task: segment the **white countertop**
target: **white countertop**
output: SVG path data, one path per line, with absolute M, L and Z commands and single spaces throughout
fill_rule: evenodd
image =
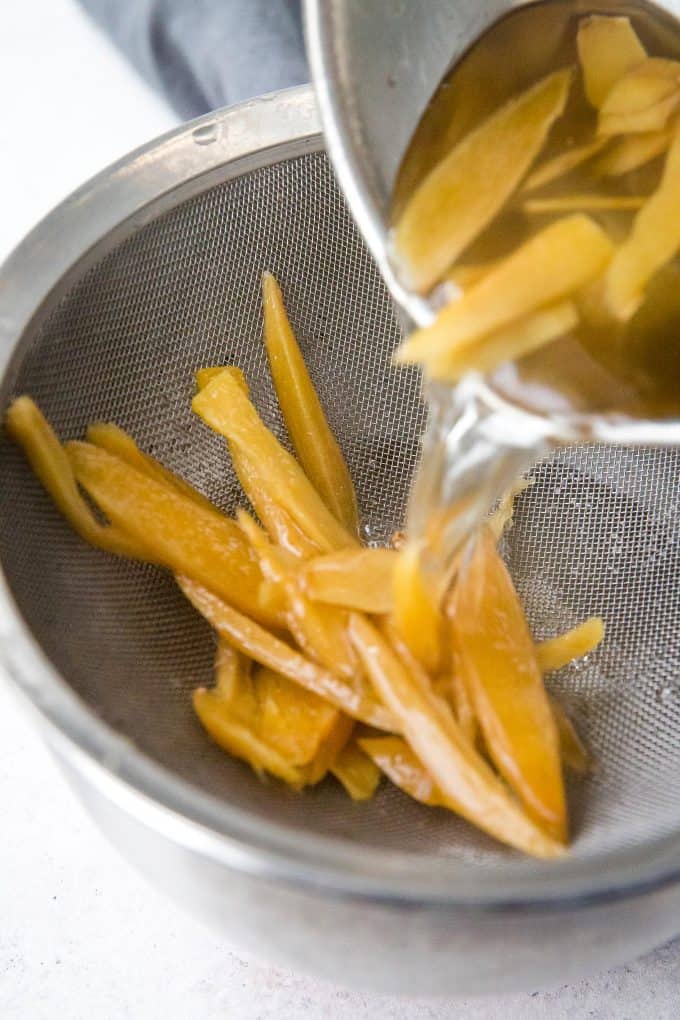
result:
M 472 1000 L 398 1000 L 345 991 L 244 960 L 221 940 L 147 886 L 105 842 L 77 804 L 10 691 L 0 681 L 0 1017 L 4 1020 L 124 1020 L 184 1020 L 190 1016 L 207 1020 L 317 1020 L 374 1020 L 537 1020 L 541 1018 L 612 1020 L 675 1020 L 680 1014 L 680 941 L 615 971 L 550 993 Z M 0 259 L 49 207 L 102 166 L 175 123 L 171 112 L 140 82 L 69 0 L 6 0 L 0 7 L 0 181 L 4 197 L 0 218 Z

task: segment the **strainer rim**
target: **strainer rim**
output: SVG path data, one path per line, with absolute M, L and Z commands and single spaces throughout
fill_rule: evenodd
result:
M 78 697 L 44 653 L 13 598 L 0 563 L 0 655 L 11 678 L 46 723 L 51 743 L 104 793 L 184 846 L 191 846 L 227 866 L 348 896 L 466 910 L 560 909 L 643 893 L 680 880 L 680 832 L 628 850 L 608 851 L 560 875 L 554 865 L 537 864 L 531 872 L 516 876 L 501 864 L 493 877 L 484 870 L 478 888 L 470 889 L 470 867 L 439 857 L 437 869 L 423 868 L 423 856 L 354 845 L 340 838 L 298 833 L 292 827 L 253 815 L 184 781 L 125 740 Z M 93 179 L 49 214 L 18 247 L 0 272 L 0 371 L 5 379 L 28 331 L 61 284 L 105 243 L 112 245 L 120 230 L 130 232 L 158 214 L 159 197 L 175 206 L 192 193 L 251 169 L 323 147 L 311 87 L 302 86 L 220 111 L 183 126 L 146 145 Z M 215 127 L 215 143 L 204 145 L 205 129 Z

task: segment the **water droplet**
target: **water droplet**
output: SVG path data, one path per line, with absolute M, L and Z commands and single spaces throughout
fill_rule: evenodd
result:
M 192 136 L 196 144 L 203 145 L 213 144 L 218 138 L 218 126 L 216 122 L 210 122 L 193 129 Z
M 676 689 L 670 685 L 666 685 L 659 690 L 657 694 L 658 701 L 663 704 L 667 705 L 674 701 L 677 693 Z

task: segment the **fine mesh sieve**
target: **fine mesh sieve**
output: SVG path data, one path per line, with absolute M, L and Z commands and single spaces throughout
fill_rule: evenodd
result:
M 32 394 L 62 437 L 81 436 L 90 420 L 111 419 L 131 431 L 142 446 L 230 512 L 242 501 L 223 443 L 190 413 L 194 369 L 218 362 L 242 366 L 266 421 L 284 436 L 261 341 L 260 273 L 267 268 L 280 278 L 299 341 L 357 485 L 366 539 L 384 542 L 401 523 L 424 417 L 415 373 L 389 366 L 399 333 L 385 289 L 349 217 L 323 153 L 284 160 L 208 190 L 141 229 L 86 272 L 53 309 L 26 351 L 4 396 Z M 566 450 L 534 469 L 535 485 L 522 496 L 504 551 L 537 637 L 553 634 L 596 612 L 608 622 L 604 648 L 554 677 L 553 687 L 564 696 L 599 764 L 595 777 L 572 784 L 570 797 L 576 840 L 573 853 L 587 855 L 669 833 L 680 824 L 676 785 L 680 764 L 679 509 L 677 452 L 585 446 Z M 504 852 L 450 816 L 419 807 L 388 787 L 359 811 L 331 781 L 299 797 L 273 782 L 265 784 L 209 743 L 191 711 L 190 691 L 211 679 L 213 638 L 164 572 L 124 562 L 87 547 L 64 523 L 36 482 L 19 451 L 4 438 L 0 454 L 0 555 L 16 601 L 46 653 L 89 706 L 151 757 L 212 794 L 294 826 L 377 846 L 454 856 L 482 846 L 491 858 Z

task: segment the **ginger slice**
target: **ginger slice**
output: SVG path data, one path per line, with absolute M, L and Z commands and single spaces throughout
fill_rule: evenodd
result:
M 312 602 L 302 590 L 295 560 L 291 555 L 273 545 L 265 533 L 245 511 L 239 509 L 236 519 L 258 555 L 263 575 L 277 587 L 285 625 L 303 652 L 331 671 L 352 680 L 359 669 L 358 661 L 347 634 L 348 614 L 342 607 Z
M 595 176 L 608 177 L 615 177 L 624 175 L 645 165 L 666 151 L 671 143 L 674 129 L 670 127 L 660 131 L 637 134 L 622 138 L 616 141 L 609 150 L 598 159 L 593 165 L 593 172 Z
M 523 93 L 509 101 L 458 143 L 454 148 L 427 176 L 410 199 L 394 230 L 394 256 L 405 285 L 421 292 L 427 292 L 468 245 L 493 219 L 519 184 L 543 145 L 551 126 L 564 109 L 572 76 L 568 69 L 551 74 Z
M 642 62 L 648 56 L 629 19 L 625 17 L 593 15 L 579 20 L 577 45 L 587 98 L 593 107 L 598 108 L 602 105 L 614 84 L 629 70 Z
M 278 617 L 263 606 L 260 596 L 263 578 L 256 557 L 238 526 L 214 508 L 206 508 L 171 487 L 143 473 L 99 447 L 83 442 L 68 442 L 65 449 L 75 477 L 113 524 L 149 549 L 151 559 L 175 572 L 186 573 L 243 611 L 265 622 L 278 623 Z
M 356 544 L 355 540 L 331 513 L 295 459 L 283 447 L 262 421 L 250 400 L 227 370 L 212 379 L 193 399 L 192 408 L 208 425 L 227 439 L 250 461 L 256 464 L 261 478 L 266 481 L 268 494 L 273 503 L 284 508 L 308 537 L 326 551 Z
M 604 622 L 601 617 L 594 616 L 558 636 L 539 642 L 536 647 L 537 656 L 540 668 L 544 672 L 558 670 L 575 659 L 583 656 L 594 650 L 603 640 L 605 631 Z
M 540 165 L 528 176 L 523 187 L 523 191 L 535 190 L 560 178 L 590 159 L 609 143 L 609 139 L 605 137 L 597 137 L 592 141 L 576 147 L 571 148 L 559 154 Z
M 632 68 L 615 83 L 600 108 L 600 118 L 637 114 L 649 109 L 676 92 L 680 83 L 680 63 L 659 58 L 648 58 L 640 64 Z
M 494 269 L 499 265 L 502 259 L 495 259 L 482 263 L 460 263 L 456 265 L 445 274 L 443 280 L 454 284 L 464 292 L 478 283 Z
M 181 494 L 193 500 L 203 507 L 213 511 L 216 509 L 212 503 L 183 479 L 172 472 L 156 459 L 145 453 L 139 448 L 133 438 L 124 430 L 111 422 L 95 422 L 88 426 L 86 437 L 87 441 L 105 450 L 151 477 L 176 489 Z
M 236 366 L 224 365 L 222 366 L 208 366 L 197 370 L 194 375 L 197 393 L 199 392 L 218 375 L 225 371 L 229 372 L 233 379 L 240 387 L 243 393 L 247 396 L 249 395 L 249 387 L 244 372 Z
M 459 668 L 470 693 L 487 749 L 498 770 L 520 798 L 531 818 L 557 841 L 566 840 L 567 816 L 558 735 L 533 643 L 522 608 L 508 572 L 498 553 L 492 534 L 486 528 L 480 533 L 469 561 L 459 575 L 453 592 L 451 617 L 455 635 Z
M 654 132 L 663 130 L 671 116 L 680 105 L 680 88 L 676 88 L 672 93 L 654 104 L 642 110 L 626 113 L 601 115 L 598 125 L 598 131 L 600 135 L 607 136 Z
M 529 214 L 563 213 L 573 211 L 636 211 L 643 207 L 647 196 L 615 196 L 592 193 L 578 193 L 567 195 L 543 198 L 528 199 L 522 203 L 522 209 Z
M 231 755 L 247 762 L 257 771 L 266 771 L 295 787 L 302 785 L 302 775 L 299 769 L 294 766 L 278 751 L 255 733 L 252 726 L 235 717 L 228 703 L 212 690 L 199 688 L 193 692 L 193 707 L 204 728 L 216 743 Z
M 563 848 L 528 817 L 462 732 L 452 713 L 407 670 L 387 639 L 364 617 L 353 613 L 350 623 L 350 635 L 376 689 L 399 723 L 406 740 L 445 797 L 447 805 L 495 838 L 535 856 L 549 858 L 563 854 Z
M 430 378 L 454 381 L 469 371 L 489 372 L 503 362 L 517 360 L 563 335 L 575 327 L 578 322 L 578 313 L 574 302 L 565 301 L 549 305 L 491 333 L 485 335 L 473 345 L 452 351 L 433 359 L 426 364 L 427 373 Z
M 310 559 L 301 567 L 299 575 L 302 589 L 310 599 L 324 603 L 341 606 L 375 614 L 390 613 L 394 603 L 392 585 L 393 574 L 398 554 L 394 549 L 365 548 L 361 549 L 347 549 Z
M 379 784 L 381 776 L 380 768 L 354 739 L 341 750 L 330 769 L 331 773 L 339 780 L 351 798 L 356 801 L 370 800 Z
M 97 547 L 120 556 L 150 561 L 155 561 L 154 554 L 143 540 L 129 534 L 116 524 L 105 525 L 98 522 L 80 493 L 69 458 L 54 431 L 36 404 L 30 397 L 23 395 L 13 401 L 5 415 L 5 426 L 9 434 L 22 448 L 35 474 L 61 513 L 82 539 Z
M 393 605 L 391 618 L 395 631 L 418 661 L 431 672 L 435 672 L 441 662 L 444 619 L 437 602 L 434 584 L 430 584 L 424 572 L 420 546 L 412 542 L 407 544 L 397 554 L 392 574 L 392 587 Z
M 603 290 L 604 307 L 615 319 L 626 320 L 633 315 L 644 299 L 645 288 L 652 275 L 674 256 L 680 247 L 680 124 L 678 124 L 667 156 L 660 185 L 634 219 L 630 235 L 617 250 L 605 274 Z
M 258 731 L 262 737 L 296 766 L 309 764 L 317 754 L 338 720 L 339 710 L 317 694 L 304 688 L 276 671 L 260 666 L 254 673 L 253 684 L 258 706 Z
M 358 514 L 355 490 L 342 452 L 331 430 L 306 366 L 286 312 L 280 287 L 271 273 L 265 273 L 262 280 L 264 311 L 264 340 L 268 355 L 271 372 L 286 428 L 301 464 L 308 477 L 329 509 L 352 535 L 358 531 Z
M 245 700 L 250 714 L 254 706 L 254 699 L 250 672 L 251 661 L 224 639 L 219 639 L 215 657 L 215 691 L 226 701 L 233 705 Z
M 373 761 L 382 772 L 398 787 L 414 799 L 426 805 L 446 807 L 446 799 L 409 745 L 403 738 L 394 736 L 359 738 L 358 745 Z
M 422 362 L 426 364 L 436 358 L 470 346 L 481 337 L 501 328 L 542 307 L 557 302 L 574 293 L 602 272 L 614 252 L 614 246 L 601 228 L 590 218 L 582 214 L 575 214 L 557 220 L 534 235 L 462 297 L 446 306 L 431 325 L 414 332 L 396 353 L 397 362 Z
M 244 492 L 257 515 L 272 539 L 285 550 L 300 558 L 307 558 L 320 553 L 320 547 L 310 539 L 293 519 L 290 514 L 271 498 L 266 477 L 266 466 L 248 456 L 246 451 L 227 439 L 227 444 L 235 473 Z M 249 388 L 242 370 L 234 366 L 213 366 L 198 370 L 195 374 L 198 393 L 220 374 L 227 371 L 233 382 L 238 385 L 245 397 L 249 398 Z
M 182 592 L 218 633 L 240 651 L 260 664 L 269 668 L 316 694 L 354 718 L 382 729 L 394 730 L 398 728 L 392 715 L 378 700 L 359 675 L 352 683 L 330 672 L 245 615 L 241 614 L 204 587 L 186 576 L 179 576 L 177 580 Z

